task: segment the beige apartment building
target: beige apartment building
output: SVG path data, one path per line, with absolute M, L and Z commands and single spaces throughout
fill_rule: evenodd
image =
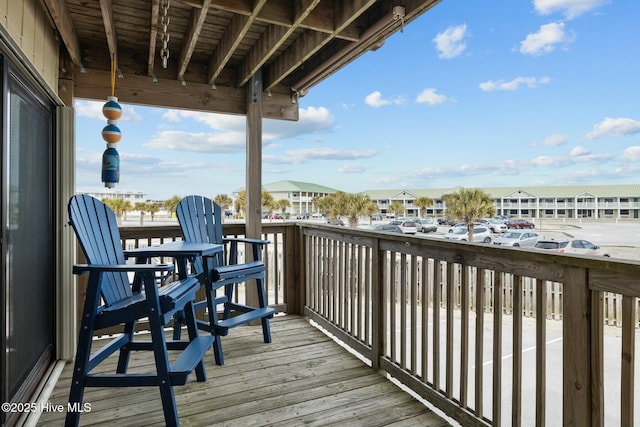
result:
M 532 218 L 574 219 L 584 218 L 635 219 L 640 218 L 640 184 L 621 185 L 537 186 L 503 187 L 480 188 L 490 195 L 496 208 L 496 213 L 513 217 Z M 385 213 L 392 202 L 399 201 L 405 206 L 405 216 L 444 216 L 446 208 L 443 196 L 454 192 L 460 187 L 443 189 L 368 190 L 364 192 L 378 205 L 380 212 Z M 434 205 L 423 212 L 413 203 L 419 197 L 427 197 L 434 200 Z

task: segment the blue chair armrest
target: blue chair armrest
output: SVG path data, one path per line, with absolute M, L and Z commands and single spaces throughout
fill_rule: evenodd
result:
M 268 244 L 271 242 L 268 240 L 256 239 L 252 238 L 234 237 L 226 237 L 222 239 L 224 243 L 236 242 L 241 243 L 257 244 L 264 245 Z
M 163 272 L 168 273 L 172 272 L 175 268 L 173 264 L 119 264 L 115 265 L 89 264 L 77 264 L 73 266 L 73 274 L 84 274 L 97 271 L 108 272 L 132 272 L 136 273 L 153 272 Z

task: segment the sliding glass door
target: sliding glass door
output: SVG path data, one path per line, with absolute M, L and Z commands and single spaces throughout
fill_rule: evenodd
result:
M 2 333 L 2 385 L 0 400 L 4 402 L 28 402 L 31 394 L 52 360 L 54 354 L 55 300 L 54 285 L 53 240 L 52 167 L 53 115 L 51 106 L 45 103 L 13 69 L 5 59 L 2 63 L 2 169 L 2 221 L 3 225 L 2 244 Z M 17 420 L 9 414 L 3 413 L 2 424 L 11 425 Z

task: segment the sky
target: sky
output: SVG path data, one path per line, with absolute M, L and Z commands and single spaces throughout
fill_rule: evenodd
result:
M 314 87 L 299 100 L 300 118 L 297 122 L 263 120 L 263 184 L 286 180 L 309 182 L 352 193 L 380 189 L 627 184 L 637 183 L 640 171 L 640 1 L 634 0 L 444 0 L 388 39 L 379 50 L 370 51 Z M 122 104 L 124 114 L 118 122 L 123 137 L 117 147 L 121 160 L 120 181 L 114 190 L 146 193 L 148 199 L 159 200 L 195 193 L 213 197 L 245 187 L 245 117 L 153 108 Z M 101 110 L 104 103 L 76 99 L 76 191 L 105 191 L 100 179 L 102 153 L 106 147 L 100 133 L 106 122 Z

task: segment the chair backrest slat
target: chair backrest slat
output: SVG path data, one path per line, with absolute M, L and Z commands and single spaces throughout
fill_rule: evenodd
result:
M 183 198 L 178 204 L 176 208 L 176 212 L 182 231 L 184 240 L 201 243 L 210 243 L 223 244 L 223 239 L 221 217 L 221 209 L 216 203 L 206 197 L 195 195 L 191 195 Z M 197 274 L 203 271 L 201 260 L 197 259 L 194 265 Z M 221 254 L 217 260 L 218 265 L 223 265 L 223 259 Z
M 125 264 L 126 260 L 121 245 L 121 241 L 115 216 L 111 209 L 99 200 L 87 195 L 76 195 L 71 198 L 68 208 L 70 223 L 74 230 L 88 264 L 97 264 L 110 265 Z M 126 273 L 104 272 L 103 277 L 101 294 L 106 306 L 111 305 L 132 295 L 129 279 Z

